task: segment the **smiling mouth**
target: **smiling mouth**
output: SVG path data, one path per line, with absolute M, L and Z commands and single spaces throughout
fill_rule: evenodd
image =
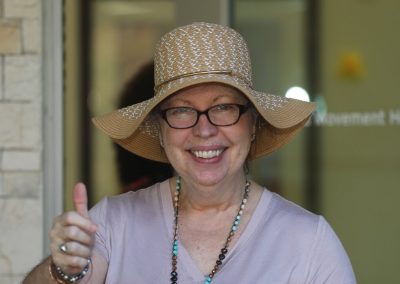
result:
M 195 155 L 198 158 L 208 159 L 218 157 L 223 151 L 223 149 L 218 149 L 220 150 L 216 150 L 200 151 L 191 151 L 191 153 Z

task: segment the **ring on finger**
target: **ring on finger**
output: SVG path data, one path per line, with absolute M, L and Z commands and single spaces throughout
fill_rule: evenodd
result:
M 68 247 L 67 249 L 66 243 L 63 243 L 58 246 L 58 247 L 61 252 L 65 254 L 68 252 Z

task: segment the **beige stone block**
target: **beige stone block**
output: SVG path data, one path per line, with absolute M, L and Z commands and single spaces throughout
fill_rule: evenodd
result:
M 24 278 L 24 275 L 20 274 L 21 275 L 16 274 L 18 275 L 12 274 L 14 275 L 1 275 L 0 273 L 0 283 L 3 284 L 21 284 Z M 0 264 L 1 266 L 1 261 Z
M 42 141 L 42 106 L 40 101 L 30 103 L 21 105 L 21 114 L 20 121 L 21 119 L 20 130 L 20 147 L 31 149 L 41 149 Z
M 39 149 L 41 148 L 42 138 L 42 125 L 41 120 L 42 110 L 40 101 L 36 102 L 26 103 L 0 103 L 0 147 L 5 149 L 10 148 Z
M 33 55 L 23 55 L 21 56 L 6 56 L 4 64 L 4 98 L 11 100 L 31 100 L 35 99 L 39 96 L 41 77 L 39 56 Z
M 0 170 L 0 197 L 4 194 L 3 191 L 3 174 Z M 0 154 L 1 156 L 1 152 Z M 0 159 L 1 161 L 1 157 Z
M 3 152 L 0 168 L 4 171 L 31 171 L 40 170 L 41 166 L 41 157 L 40 152 L 28 151 L 7 151 L 7 150 Z
M 0 103 L 0 147 L 3 148 L 15 147 L 19 147 L 21 138 L 21 105 L 14 103 Z
M 13 279 L 14 277 L 11 275 L 1 275 L 0 273 L 0 283 L 5 284 L 14 284 Z M 1 258 L 0 259 L 0 268 L 2 264 Z
M 40 4 L 42 0 L 3 0 L 3 8 L 4 14 L 3 12 L 4 17 L 9 18 L 39 18 L 40 16 L 41 8 Z
M 4 172 L 2 178 L 0 175 L 0 183 L 3 179 L 3 188 L 0 192 L 0 196 L 2 195 L 7 197 L 34 198 L 38 198 L 41 190 L 41 176 L 39 172 Z
M 0 228 L 2 228 L 0 236 L 0 275 L 10 275 L 14 277 L 28 272 L 36 264 L 42 259 L 43 228 L 42 203 L 41 199 L 11 199 L 0 199 Z
M 17 54 L 21 52 L 21 28 L 20 21 L 14 20 L 6 20 L 2 19 L 0 22 L 0 54 Z
M 24 19 L 22 22 L 22 35 L 23 33 L 22 40 L 22 48 L 25 54 L 26 53 L 31 53 L 40 54 L 41 52 L 41 39 L 42 41 L 41 32 L 41 23 L 39 19 Z
M 2 100 L 4 96 L 3 87 L 3 57 L 0 57 L 0 101 Z
M 3 284 L 21 284 L 23 279 L 24 279 L 24 275 L 1 275 L 0 273 L 0 283 Z M 1 261 L 0 263 L 1 265 Z

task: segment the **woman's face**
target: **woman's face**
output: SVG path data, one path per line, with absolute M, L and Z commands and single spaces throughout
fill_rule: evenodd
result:
M 177 172 L 185 179 L 203 186 L 212 186 L 226 179 L 243 179 L 243 167 L 251 145 L 251 137 L 255 130 L 255 119 L 252 110 L 245 111 L 236 124 L 228 126 L 216 126 L 210 123 L 205 115 L 200 115 L 197 125 L 186 129 L 176 129 L 169 127 L 165 120 L 160 119 L 161 141 L 168 159 Z M 161 110 L 173 107 L 189 107 L 202 111 L 214 106 L 222 104 L 239 104 L 244 105 L 248 103 L 245 97 L 237 90 L 226 85 L 214 83 L 205 83 L 182 90 L 161 104 Z

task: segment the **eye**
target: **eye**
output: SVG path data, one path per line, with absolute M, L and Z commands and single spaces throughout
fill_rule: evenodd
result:
M 187 107 L 175 107 L 167 110 L 167 115 L 172 116 L 176 116 L 189 115 L 194 113 L 195 112 L 194 109 Z
M 226 112 L 235 111 L 237 108 L 237 106 L 233 104 L 221 104 L 214 106 L 212 109 L 213 112 Z

